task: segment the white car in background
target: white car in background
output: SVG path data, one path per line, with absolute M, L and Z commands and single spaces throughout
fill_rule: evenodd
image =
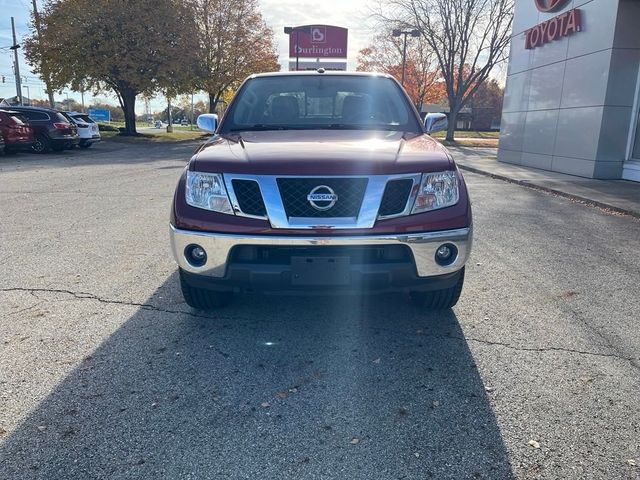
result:
M 79 112 L 65 112 L 73 121 L 77 125 L 80 138 L 79 146 L 82 148 L 88 148 L 93 144 L 101 141 L 98 124 L 87 115 L 87 114 Z

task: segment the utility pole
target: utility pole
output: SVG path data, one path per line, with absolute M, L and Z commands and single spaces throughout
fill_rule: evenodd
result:
M 15 24 L 14 17 L 11 17 L 11 22 L 13 38 L 13 45 L 9 48 L 14 51 L 14 72 L 15 76 L 17 97 L 20 105 L 23 105 L 23 100 L 21 86 L 21 80 L 19 68 L 18 48 L 21 46 L 17 42 L 15 28 Z
M 40 49 L 42 49 L 41 36 L 40 32 L 41 28 L 40 17 L 37 8 L 36 0 L 32 0 L 33 9 L 34 17 L 34 21 L 36 32 L 38 39 L 38 44 Z M 46 71 L 42 74 L 49 100 L 50 106 L 52 109 L 55 108 L 55 104 L 53 92 L 52 88 L 50 86 L 50 81 L 48 71 Z

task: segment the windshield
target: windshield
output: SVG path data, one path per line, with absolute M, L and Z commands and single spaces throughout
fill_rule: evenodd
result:
M 238 94 L 221 126 L 220 133 L 254 130 L 314 129 L 359 129 L 421 132 L 421 128 L 409 103 L 396 82 L 386 77 L 322 75 L 312 76 L 288 76 L 259 77 L 248 80 Z
M 88 115 L 84 114 L 80 115 L 72 115 L 71 117 L 75 120 L 86 123 L 95 123 Z

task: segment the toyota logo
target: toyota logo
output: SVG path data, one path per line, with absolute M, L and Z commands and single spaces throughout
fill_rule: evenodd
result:
M 537 7 L 539 11 L 546 12 L 553 12 L 559 10 L 566 4 L 568 0 L 534 0 Z
M 338 199 L 338 198 L 333 189 L 325 185 L 322 185 L 314 187 L 307 196 L 307 199 L 313 208 L 319 211 L 325 211 L 330 209 L 334 206 Z

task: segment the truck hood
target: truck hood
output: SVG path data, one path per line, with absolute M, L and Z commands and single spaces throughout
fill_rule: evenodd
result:
M 216 173 L 254 174 L 265 175 L 357 175 L 396 174 L 441 171 L 454 168 L 452 158 L 441 144 L 425 134 L 379 131 L 286 130 L 280 131 L 245 132 L 238 134 L 216 135 L 197 150 L 189 166 L 191 170 Z

